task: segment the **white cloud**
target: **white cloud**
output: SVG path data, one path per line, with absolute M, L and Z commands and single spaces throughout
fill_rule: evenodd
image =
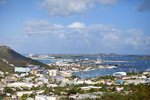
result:
M 69 28 L 84 28 L 85 26 L 85 24 L 80 22 L 75 22 L 67 26 Z
M 41 20 L 33 20 L 35 21 L 30 21 L 26 22 L 25 27 L 25 34 L 29 37 L 41 37 L 39 38 L 45 37 L 48 39 L 54 39 L 60 42 L 64 43 L 64 44 L 69 46 L 72 47 L 72 45 L 79 47 L 85 47 L 89 49 L 93 49 L 98 50 L 104 49 L 104 48 L 111 51 L 112 50 L 117 50 L 121 48 L 123 49 L 126 48 L 138 49 L 141 48 L 150 49 L 150 36 L 146 36 L 141 30 L 133 29 L 126 31 L 121 30 L 115 27 L 110 25 L 97 24 L 89 25 L 84 24 L 86 23 L 78 22 L 74 22 L 66 26 L 58 24 L 50 24 L 49 22 Z
M 144 35 L 143 31 L 141 30 L 134 29 L 130 29 L 129 31 L 128 29 L 128 35 L 125 39 L 125 45 L 126 45 L 136 48 L 148 48 L 150 45 L 150 36 L 148 36 Z
M 99 0 L 100 3 L 105 4 L 110 4 L 111 5 L 116 3 L 118 1 L 116 0 Z
M 108 5 L 114 4 L 118 1 L 116 0 L 43 0 L 40 4 L 42 7 L 46 9 L 49 15 L 63 16 L 67 16 L 75 13 L 81 13 L 95 6 L 97 5 L 95 4 L 97 4 L 101 5 L 99 4 Z
M 53 35 L 54 34 L 59 34 L 57 33 L 61 34 L 61 38 L 62 36 L 61 32 L 63 31 L 63 26 L 59 24 L 53 24 L 53 25 L 44 20 L 33 20 L 31 21 L 26 21 L 24 27 L 24 34 L 25 34 L 30 37 L 31 36 L 41 37 L 42 35 L 42 37 L 45 36 L 49 35 L 49 34 Z

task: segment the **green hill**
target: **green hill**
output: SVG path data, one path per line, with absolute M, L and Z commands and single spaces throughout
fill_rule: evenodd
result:
M 22 55 L 18 53 L 9 47 L 7 46 L 0 46 L 0 70 L 6 72 L 6 71 L 9 72 L 13 72 L 14 68 L 14 66 L 18 66 L 25 67 L 28 65 L 26 64 L 40 65 L 41 67 L 48 68 L 52 68 L 47 65 L 35 60 L 33 60 L 29 58 L 25 57 Z

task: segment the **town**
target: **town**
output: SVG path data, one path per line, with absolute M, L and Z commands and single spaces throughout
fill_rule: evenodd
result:
M 0 100 L 150 100 L 150 0 L 0 0 Z
M 38 65 L 32 65 L 30 64 L 26 67 L 15 67 L 14 73 L 11 73 L 5 72 L 0 71 L 0 97 L 5 100 L 69 100 L 88 100 L 86 99 L 93 100 L 98 100 L 102 98 L 106 93 L 112 94 L 114 93 L 118 93 L 129 94 L 133 92 L 130 85 L 136 86 L 140 84 L 147 84 L 149 87 L 150 81 L 150 72 L 132 73 L 121 72 L 117 72 L 113 73 L 113 75 L 104 76 L 92 78 L 83 79 L 72 74 L 72 71 L 68 70 L 62 70 L 60 68 L 52 69 L 47 69 L 43 68 Z M 63 69 L 67 68 L 63 67 Z

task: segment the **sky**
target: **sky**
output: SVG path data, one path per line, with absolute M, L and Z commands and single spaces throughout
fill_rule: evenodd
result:
M 37 54 L 89 54 L 106 53 L 129 54 L 150 54 L 150 0 L 0 0 L 0 44 L 9 46 L 18 52 L 24 54 L 30 53 Z

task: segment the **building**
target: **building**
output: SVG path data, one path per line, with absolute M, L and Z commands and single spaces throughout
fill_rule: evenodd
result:
M 95 86 L 86 86 L 82 87 L 79 87 L 83 90 L 87 90 L 94 89 L 101 89 L 103 87 Z
M 58 72 L 58 70 L 54 69 L 52 70 L 48 70 L 49 75 L 53 77 L 57 76 Z
M 132 84 L 136 85 L 141 84 L 145 84 L 146 83 L 145 79 L 141 80 L 142 79 L 137 79 L 133 80 L 126 80 L 126 81 L 125 85 Z
M 24 87 L 27 88 L 25 87 L 31 88 L 33 88 L 31 87 L 35 85 L 34 84 L 29 82 L 15 82 L 13 83 L 9 83 L 8 82 L 7 87 Z
M 60 75 L 66 77 L 71 77 L 72 76 L 72 72 L 70 71 L 60 71 Z
M 32 69 L 31 72 L 32 75 L 36 75 L 38 72 L 38 70 L 36 69 Z
M 123 87 L 116 87 L 116 89 L 118 92 L 123 90 L 125 88 Z
M 4 76 L 4 72 L 0 71 L 0 77 L 3 77 Z
M 35 100 L 56 100 L 56 97 L 50 96 L 41 95 L 37 95 L 36 97 L 35 95 Z
M 114 75 L 112 76 L 119 77 L 126 76 L 128 74 L 125 72 L 116 72 L 112 74 Z
M 20 91 L 16 93 L 18 97 L 20 97 L 24 95 L 24 94 L 28 94 L 29 95 L 33 94 L 33 91 Z
M 74 84 L 84 84 L 85 82 L 85 80 L 83 79 L 76 79 L 78 78 L 74 79 Z
M 116 79 L 116 84 L 124 84 L 124 80 L 118 79 L 117 81 Z
M 30 68 L 19 67 L 15 67 L 15 72 L 24 73 L 30 72 Z
M 12 83 L 17 81 L 17 78 L 13 76 L 7 76 L 4 78 L 4 82 L 8 83 Z

